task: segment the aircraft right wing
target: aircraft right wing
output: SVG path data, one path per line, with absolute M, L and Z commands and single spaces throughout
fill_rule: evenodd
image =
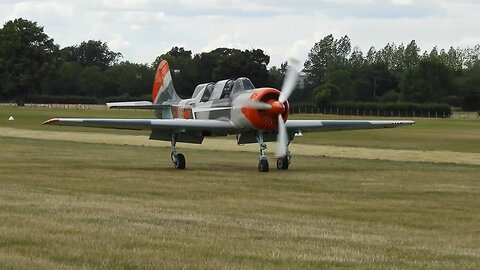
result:
M 42 123 L 49 125 L 72 126 L 94 127 L 101 128 L 123 129 L 136 130 L 151 130 L 174 131 L 198 131 L 221 132 L 235 132 L 236 130 L 235 126 L 230 122 L 226 121 L 214 120 L 180 119 L 113 119 L 91 118 L 54 118 Z

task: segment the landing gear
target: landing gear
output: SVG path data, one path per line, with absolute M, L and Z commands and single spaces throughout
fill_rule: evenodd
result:
M 185 169 L 186 165 L 186 162 L 185 157 L 183 154 L 179 153 L 176 152 L 176 134 L 174 133 L 172 133 L 171 138 L 171 159 L 176 169 Z
M 172 153 L 171 156 L 171 158 L 175 168 L 178 169 L 185 169 L 186 165 L 185 157 L 184 155 L 180 153 L 175 153 L 177 154 Z
M 281 157 L 277 158 L 277 169 L 280 170 L 288 170 L 290 161 L 290 156 L 288 155 L 289 156 Z
M 280 170 L 288 170 L 290 162 L 291 162 L 291 157 L 290 152 L 288 149 L 288 147 L 290 143 L 290 140 L 287 145 L 287 154 L 288 155 L 284 156 L 277 157 L 277 169 Z
M 259 145 L 260 151 L 260 156 L 258 166 L 258 171 L 263 172 L 268 172 L 269 170 L 269 165 L 267 156 L 265 155 L 265 151 L 267 148 L 266 143 L 265 145 L 263 133 L 260 130 L 257 134 L 256 138 Z M 291 156 L 289 150 L 288 152 L 288 147 L 290 143 L 290 141 L 288 141 L 286 152 L 288 153 L 284 156 L 278 157 L 276 161 L 277 169 L 280 170 L 288 170 L 291 160 Z
M 258 170 L 261 172 L 268 172 L 269 170 L 269 166 L 268 159 L 264 158 L 265 159 L 260 159 L 258 166 Z
M 266 144 L 265 144 L 262 131 L 259 131 L 257 134 L 257 138 L 256 138 L 260 148 L 260 158 L 258 166 L 258 170 L 261 172 L 268 172 L 269 170 L 268 158 L 267 157 L 265 154 L 265 151 L 267 148 Z

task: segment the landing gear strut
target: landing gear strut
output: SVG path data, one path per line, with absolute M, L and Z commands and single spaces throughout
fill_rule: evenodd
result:
M 265 154 L 265 151 L 267 148 L 266 144 L 265 144 L 262 131 L 259 131 L 257 134 L 257 141 L 259 145 L 260 149 L 260 157 L 258 165 L 258 170 L 261 172 L 268 172 L 269 170 L 268 158 L 267 157 Z
M 176 152 L 176 134 L 174 133 L 172 133 L 171 138 L 171 159 L 176 169 L 185 169 L 186 165 L 186 162 L 185 157 L 183 154 L 179 153 Z

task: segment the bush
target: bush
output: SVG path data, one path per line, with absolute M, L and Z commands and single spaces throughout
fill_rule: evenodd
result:
M 394 91 L 395 90 L 390 90 L 381 97 L 380 100 L 383 103 L 393 103 L 398 102 L 399 98 L 400 98 L 400 94 Z
M 445 97 L 442 100 L 443 103 L 456 107 L 461 107 L 463 103 L 464 99 L 460 97 L 453 95 Z
M 429 104 L 407 103 L 372 103 L 350 102 L 339 102 L 330 106 L 333 110 L 334 113 L 342 115 L 355 115 L 368 116 L 372 115 L 377 116 L 386 116 L 409 117 L 413 117 L 417 116 L 422 117 L 450 117 L 452 112 L 450 105 L 440 104 Z M 326 110 L 330 112 L 330 109 Z

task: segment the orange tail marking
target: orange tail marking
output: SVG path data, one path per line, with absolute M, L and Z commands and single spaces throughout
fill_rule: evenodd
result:
M 162 60 L 159 65 L 156 72 L 152 93 L 152 101 L 155 102 L 156 98 L 159 93 L 162 86 L 164 82 L 164 80 L 169 71 L 169 66 L 167 61 L 166 60 Z

